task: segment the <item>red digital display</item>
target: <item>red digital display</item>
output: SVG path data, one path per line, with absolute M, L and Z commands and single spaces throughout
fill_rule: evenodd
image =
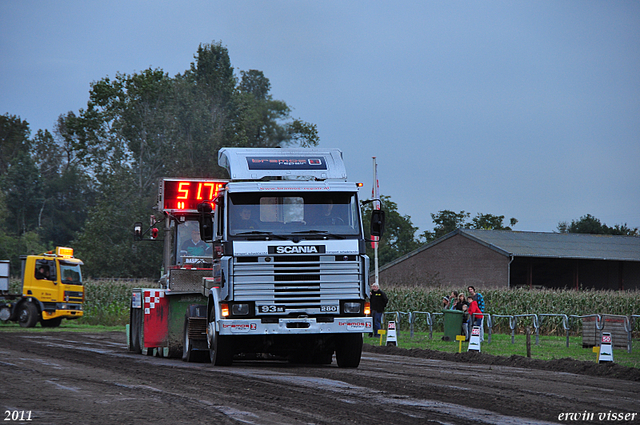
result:
M 182 212 L 197 212 L 197 206 L 204 202 L 211 202 L 217 198 L 220 189 L 227 181 L 219 181 L 199 179 L 182 179 L 180 180 L 163 180 L 162 203 L 162 207 L 164 211 Z

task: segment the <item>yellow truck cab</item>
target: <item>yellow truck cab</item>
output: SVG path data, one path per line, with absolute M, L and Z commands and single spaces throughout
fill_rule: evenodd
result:
M 22 268 L 22 294 L 17 296 L 6 295 L 0 302 L 0 319 L 16 321 L 23 327 L 34 327 L 39 320 L 43 327 L 56 327 L 60 325 L 62 318 L 75 319 L 83 316 L 84 287 L 82 282 L 81 267 L 84 263 L 73 256 L 73 249 L 64 247 L 57 247 L 55 253 L 51 251 L 40 255 L 21 256 Z

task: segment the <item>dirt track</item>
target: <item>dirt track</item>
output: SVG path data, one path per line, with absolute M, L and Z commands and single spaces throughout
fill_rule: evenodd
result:
M 448 359 L 434 359 L 438 354 L 419 351 L 403 351 L 400 357 L 392 347 L 370 348 L 357 370 L 339 369 L 334 365 L 318 367 L 299 366 L 281 362 L 238 361 L 228 368 L 132 354 L 127 351 L 125 334 L 120 332 L 89 334 L 62 332 L 41 333 L 25 332 L 0 332 L 0 402 L 3 423 L 15 411 L 30 412 L 33 424 L 122 424 L 137 423 L 172 424 L 185 423 L 236 424 L 421 424 L 438 423 L 461 424 L 533 424 L 557 421 L 561 413 L 593 414 L 593 420 L 563 421 L 570 423 L 608 423 L 607 414 L 640 413 L 640 378 L 623 368 L 618 378 L 591 376 L 609 372 L 603 369 L 593 372 L 584 366 L 556 365 L 547 370 L 535 369 L 536 364 L 521 364 L 516 367 L 501 365 L 489 356 L 455 356 Z M 616 423 L 640 423 L 637 415 Z

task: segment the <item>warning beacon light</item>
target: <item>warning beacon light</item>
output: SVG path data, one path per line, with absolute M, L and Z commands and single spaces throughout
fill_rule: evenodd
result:
M 160 206 L 161 210 L 174 213 L 198 213 L 198 205 L 206 202 L 213 203 L 218 196 L 219 191 L 226 183 L 227 181 L 206 179 L 173 179 L 169 178 L 162 181 L 160 197 Z

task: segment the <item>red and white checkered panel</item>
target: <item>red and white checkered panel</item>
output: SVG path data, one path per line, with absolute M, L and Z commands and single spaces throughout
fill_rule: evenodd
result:
M 143 294 L 144 324 L 144 347 L 148 348 L 165 346 L 167 341 L 168 331 L 169 302 L 165 294 L 164 290 L 144 289 Z

